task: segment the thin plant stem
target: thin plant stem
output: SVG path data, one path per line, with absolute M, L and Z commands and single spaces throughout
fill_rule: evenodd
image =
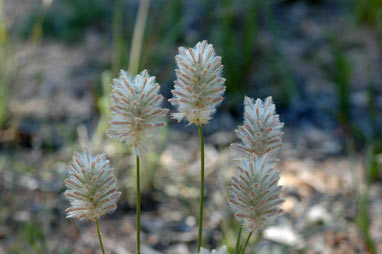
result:
M 105 253 L 103 245 L 102 238 L 99 227 L 98 219 L 95 220 L 98 236 L 99 242 L 102 253 L 102 254 L 106 254 Z
M 251 237 L 253 233 L 253 231 L 249 233 L 247 238 L 244 244 L 243 248 L 241 252 L 241 254 L 244 254 L 246 248 Z
M 136 239 L 137 237 L 137 242 L 136 247 L 137 245 L 137 249 L 136 253 L 139 254 L 140 254 L 140 221 L 141 203 L 140 182 L 140 159 L 138 155 L 136 157 L 136 189 L 137 193 L 136 212 L 136 223 L 137 231 L 136 229 L 137 234 Z
M 241 235 L 242 231 L 242 227 L 240 225 L 239 233 L 238 233 L 236 245 L 235 250 L 235 254 L 238 254 L 240 245 Z
M 201 176 L 200 195 L 200 205 L 199 220 L 199 224 L 198 243 L 198 247 L 197 249 L 199 253 L 202 243 L 203 221 L 204 198 L 204 150 L 204 141 L 202 129 L 201 125 L 198 125 L 198 129 L 200 138 L 200 142 L 201 162 Z
M 130 52 L 129 67 L 129 72 L 135 75 L 138 71 L 139 67 L 139 62 L 141 51 L 142 45 L 145 26 L 149 7 L 150 3 L 150 0 L 141 0 L 140 3 L 137 17 L 135 23 L 132 41 L 132 44 Z

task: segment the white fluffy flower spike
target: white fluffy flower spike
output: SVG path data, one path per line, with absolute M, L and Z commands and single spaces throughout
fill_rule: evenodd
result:
M 67 188 L 65 195 L 70 202 L 71 208 L 66 209 L 67 217 L 76 217 L 79 219 L 88 219 L 95 220 L 104 215 L 113 212 L 117 207 L 116 203 L 121 193 L 117 191 L 116 185 L 116 181 L 113 175 L 113 168 L 110 167 L 108 159 L 107 161 L 104 153 L 94 156 L 88 151 L 83 152 L 85 153 L 75 153 L 73 156 L 73 160 L 68 167 L 70 177 L 64 181 Z
M 168 109 L 160 108 L 163 98 L 159 93 L 160 86 L 155 80 L 155 76 L 150 76 L 146 70 L 135 76 L 132 76 L 121 69 L 120 77 L 113 80 L 113 90 L 111 95 L 112 105 L 111 110 L 112 114 L 112 118 L 110 122 L 111 128 L 107 133 L 111 137 L 119 140 L 134 148 L 138 156 L 142 157 L 143 153 L 146 151 L 146 147 L 149 138 L 154 130 L 158 127 L 165 126 L 164 118 L 168 112 Z
M 281 138 L 284 134 L 281 130 L 284 124 L 280 122 L 279 117 L 275 112 L 275 106 L 272 101 L 272 97 L 268 97 L 264 102 L 260 99 L 254 100 L 246 96 L 244 102 L 245 108 L 244 117 L 244 121 L 243 125 L 238 127 L 236 131 L 237 135 L 241 141 L 241 143 L 235 143 L 231 145 L 231 148 L 245 155 L 253 156 L 254 155 L 261 155 L 269 152 L 281 146 L 282 142 Z
M 173 113 L 172 117 L 180 121 L 185 118 L 191 123 L 198 125 L 207 124 L 216 110 L 216 107 L 222 102 L 225 89 L 225 79 L 220 76 L 223 68 L 221 61 L 221 57 L 216 55 L 212 44 L 208 44 L 207 41 L 197 42 L 196 47 L 187 49 L 183 47 L 179 47 L 179 54 L 175 57 L 178 69 L 176 71 L 177 78 L 174 89 L 172 90 L 173 98 L 169 100 L 173 106 L 177 107 L 178 113 Z
M 273 223 L 276 218 L 283 211 L 278 207 L 284 200 L 280 198 L 282 187 L 278 185 L 279 178 L 279 172 L 273 168 L 274 163 L 268 163 L 268 154 L 261 156 L 254 156 L 251 158 L 243 158 L 237 167 L 236 174 L 232 179 L 230 190 L 231 190 L 231 196 L 229 202 L 235 213 L 235 216 L 242 225 L 250 231 L 260 230 Z
M 201 247 L 200 254 L 228 254 L 227 249 L 227 247 L 225 246 L 223 246 L 217 250 L 213 249 L 215 250 L 210 251 L 206 249 L 202 248 Z

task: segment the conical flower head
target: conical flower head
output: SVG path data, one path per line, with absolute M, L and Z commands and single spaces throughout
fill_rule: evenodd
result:
M 231 145 L 232 149 L 237 151 L 246 156 L 261 155 L 269 152 L 281 146 L 283 133 L 281 130 L 284 124 L 280 122 L 279 117 L 275 112 L 275 106 L 272 101 L 272 97 L 268 97 L 264 103 L 260 98 L 255 101 L 249 97 L 245 97 L 244 104 L 245 108 L 244 117 L 244 124 L 236 130 L 237 135 L 241 142 L 242 143 L 235 143 Z
M 121 193 L 117 191 L 116 185 L 116 181 L 113 175 L 113 168 L 110 167 L 108 159 L 107 161 L 104 153 L 94 156 L 88 151 L 83 152 L 85 153 L 75 153 L 73 156 L 73 160 L 68 167 L 70 177 L 64 181 L 67 188 L 65 195 L 70 202 L 71 208 L 66 209 L 67 217 L 76 217 L 79 219 L 89 219 L 94 220 L 106 214 L 114 211 L 117 207 L 116 203 Z
M 221 77 L 223 67 L 221 63 L 221 57 L 216 56 L 213 46 L 205 41 L 197 43 L 195 47 L 187 49 L 183 47 L 179 47 L 179 53 L 176 57 L 177 68 L 176 72 L 177 78 L 174 89 L 172 90 L 173 98 L 169 100 L 173 106 L 177 107 L 178 113 L 173 113 L 172 117 L 180 121 L 185 118 L 191 123 L 198 125 L 207 124 L 216 111 L 216 107 L 222 102 L 225 89 L 225 79 Z
M 210 251 L 206 249 L 202 248 L 200 250 L 200 254 L 228 254 L 227 249 L 227 247 L 225 246 L 220 247 L 218 250 L 213 249 L 215 250 Z
M 163 100 L 163 96 L 159 94 L 159 85 L 155 80 L 154 76 L 151 77 L 146 70 L 135 76 L 132 76 L 121 69 L 120 77 L 113 80 L 113 90 L 111 96 L 112 104 L 111 111 L 112 117 L 110 123 L 110 130 L 107 132 L 110 137 L 115 138 L 134 148 L 138 156 L 142 157 L 143 154 L 146 150 L 147 143 L 149 138 L 157 127 L 166 126 L 164 119 L 169 110 L 160 107 Z
M 285 201 L 280 198 L 282 187 L 278 185 L 279 177 L 279 172 L 273 168 L 273 163 L 268 163 L 268 154 L 261 156 L 255 156 L 251 158 L 244 158 L 238 162 L 237 170 L 235 175 L 232 179 L 230 190 L 231 190 L 231 195 L 229 202 L 235 213 L 235 216 L 242 225 L 250 231 L 260 230 L 273 223 L 276 218 L 282 211 L 278 206 Z

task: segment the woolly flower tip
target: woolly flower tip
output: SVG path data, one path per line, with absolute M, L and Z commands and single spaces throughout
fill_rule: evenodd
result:
M 225 246 L 223 246 L 217 250 L 213 249 L 215 250 L 210 251 L 206 249 L 202 248 L 201 247 L 200 254 L 228 254 L 227 249 L 227 247 Z
M 246 228 L 251 231 L 264 229 L 268 225 L 272 224 L 277 217 L 283 211 L 278 207 L 284 200 L 280 198 L 282 187 L 278 185 L 279 178 L 279 172 L 273 168 L 273 164 L 268 162 L 268 154 L 261 156 L 255 156 L 251 159 L 245 158 L 239 161 L 239 165 L 237 167 L 236 175 L 232 178 L 231 187 L 230 186 L 231 195 L 229 202 L 235 213 L 235 216 L 240 223 Z
M 69 178 L 64 181 L 67 188 L 65 195 L 70 202 L 71 208 L 66 209 L 67 217 L 76 217 L 79 219 L 89 219 L 94 220 L 106 214 L 114 211 L 117 207 L 116 203 L 121 193 L 116 190 L 116 181 L 113 175 L 113 168 L 110 167 L 109 163 L 104 154 L 93 156 L 88 150 L 83 153 L 75 153 L 73 156 L 73 161 L 69 164 L 68 169 L 70 174 Z
M 216 107 L 222 102 L 225 89 L 225 79 L 220 76 L 223 68 L 221 61 L 221 57 L 216 55 L 212 44 L 207 44 L 207 41 L 197 42 L 196 47 L 187 49 L 183 47 L 179 47 L 179 54 L 175 57 L 178 69 L 176 71 L 177 80 L 175 82 L 174 90 L 172 90 L 173 98 L 169 100 L 172 105 L 177 107 L 178 113 L 173 113 L 172 117 L 180 122 L 184 117 L 191 123 L 198 125 L 207 124 L 216 111 Z
M 252 156 L 253 154 L 260 155 L 267 153 L 281 146 L 283 133 L 281 130 L 284 124 L 280 123 L 279 116 L 275 112 L 275 106 L 272 101 L 272 97 L 268 97 L 264 102 L 260 99 L 254 100 L 246 96 L 244 102 L 245 108 L 244 117 L 244 121 L 243 125 L 238 127 L 236 131 L 238 137 L 241 141 L 241 143 L 235 143 L 231 145 L 231 149 L 238 151 L 242 154 Z
M 112 115 L 110 123 L 110 130 L 107 132 L 110 137 L 115 138 L 134 148 L 137 155 L 141 157 L 146 150 L 148 140 L 154 130 L 158 127 L 165 126 L 164 118 L 168 112 L 168 109 L 160 108 L 163 98 L 159 93 L 159 84 L 155 82 L 155 76 L 151 77 L 146 70 L 135 76 L 132 76 L 121 69 L 120 77 L 113 80 L 113 90 L 111 95 L 112 105 L 111 109 Z

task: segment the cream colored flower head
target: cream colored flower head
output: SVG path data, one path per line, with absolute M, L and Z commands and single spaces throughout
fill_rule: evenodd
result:
M 268 154 L 261 156 L 255 156 L 251 158 L 244 158 L 238 162 L 236 173 L 232 180 L 230 189 L 231 191 L 231 196 L 229 200 L 229 203 L 234 210 L 236 219 L 246 228 L 250 231 L 261 230 L 273 223 L 278 216 L 283 211 L 278 207 L 284 200 L 280 198 L 282 187 L 278 185 L 279 179 L 279 172 L 273 168 L 273 163 L 268 163 Z
M 107 161 L 104 153 L 94 156 L 88 151 L 81 153 L 75 153 L 73 156 L 73 161 L 68 165 L 69 174 L 69 178 L 64 181 L 67 188 L 65 195 L 70 202 L 70 208 L 66 209 L 67 217 L 75 217 L 79 219 L 89 219 L 94 220 L 106 214 L 113 212 L 117 207 L 117 202 L 121 193 L 117 191 L 116 185 L 116 181 L 113 175 L 113 168 L 110 167 L 108 159 Z
M 213 249 L 215 250 L 210 251 L 206 249 L 202 248 L 201 247 L 200 254 L 228 254 L 227 249 L 227 247 L 225 246 L 223 246 L 217 250 Z
M 179 47 L 179 53 L 176 57 L 177 68 L 176 72 L 177 78 L 174 89 L 172 90 L 173 98 L 169 100 L 173 106 L 177 107 L 177 113 L 173 113 L 172 117 L 180 121 L 186 118 L 190 124 L 200 125 L 208 123 L 216 111 L 216 107 L 222 102 L 225 89 L 225 79 L 221 77 L 223 67 L 221 63 L 221 57 L 215 55 L 215 51 L 212 44 L 208 44 L 205 40 L 197 43 L 195 47 L 187 49 L 183 47 Z
M 280 122 L 279 117 L 275 111 L 275 106 L 272 101 L 272 97 L 268 97 L 264 102 L 260 99 L 254 100 L 248 97 L 245 97 L 244 102 L 245 108 L 243 125 L 238 127 L 236 133 L 241 142 L 232 144 L 231 148 L 239 152 L 243 155 L 252 157 L 254 155 L 261 155 L 269 152 L 281 146 L 283 133 L 281 130 L 284 124 Z
M 163 100 L 163 96 L 159 94 L 160 87 L 154 76 L 150 76 L 146 70 L 135 76 L 132 76 L 121 69 L 120 77 L 113 80 L 113 90 L 111 96 L 112 103 L 111 112 L 112 117 L 110 123 L 110 130 L 107 132 L 110 137 L 115 138 L 134 148 L 137 155 L 141 157 L 144 153 L 150 137 L 155 129 L 165 125 L 165 117 L 169 110 L 160 107 Z

